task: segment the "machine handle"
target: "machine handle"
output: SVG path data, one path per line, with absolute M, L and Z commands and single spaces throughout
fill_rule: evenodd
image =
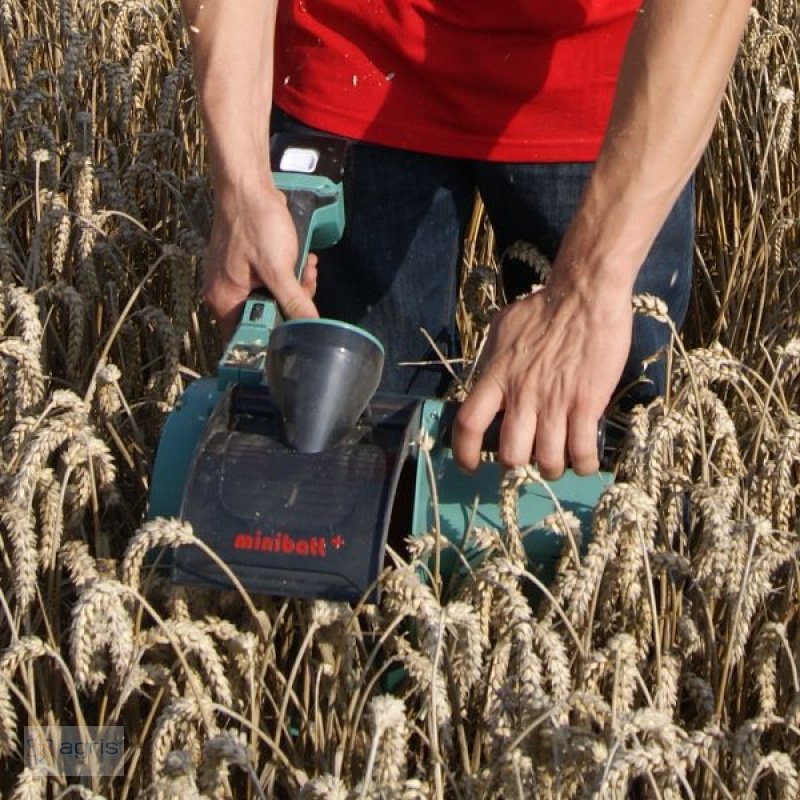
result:
M 338 137 L 279 135 L 273 138 L 271 145 L 272 160 L 278 167 L 273 173 L 275 184 L 285 195 L 298 238 L 298 257 L 294 268 L 297 279 L 301 281 L 310 249 L 320 249 L 333 245 L 341 237 L 344 227 L 344 208 L 341 182 L 348 144 Z M 263 378 L 263 362 L 271 332 L 282 322 L 277 302 L 267 288 L 260 288 L 250 293 L 235 331 L 218 365 L 218 383 L 221 390 L 232 383 L 259 383 Z
M 445 402 L 439 424 L 440 438 L 447 447 L 452 447 L 452 436 L 455 419 L 461 405 L 454 402 Z M 481 447 L 481 451 L 497 453 L 499 449 L 500 432 L 504 417 L 504 412 L 500 411 L 496 415 L 485 432 Z M 604 416 L 598 423 L 597 442 L 598 457 L 602 465 L 607 463 L 612 454 L 608 451 L 606 439 L 607 420 Z
M 276 185 L 286 196 L 288 210 L 295 226 L 298 242 L 298 255 L 294 272 L 298 281 L 302 280 L 308 255 L 312 248 L 324 248 L 332 245 L 341 237 L 344 225 L 344 217 L 341 185 L 350 145 L 348 139 L 322 134 L 280 133 L 273 136 L 270 143 L 271 161 L 275 166 L 273 177 Z M 297 161 L 284 166 L 284 156 L 291 151 L 313 155 L 314 161 L 309 163 L 307 169 Z M 249 299 L 261 303 L 276 303 L 268 289 L 262 287 L 251 292 Z
M 287 199 L 287 205 L 296 229 L 298 240 L 298 256 L 295 266 L 295 275 L 298 281 L 302 280 L 310 248 L 312 237 L 312 218 L 316 209 L 329 203 L 328 199 L 321 203 L 319 197 L 313 191 L 292 189 L 283 191 Z M 248 299 L 261 303 L 275 303 L 274 297 L 266 287 L 260 287 L 250 292 Z

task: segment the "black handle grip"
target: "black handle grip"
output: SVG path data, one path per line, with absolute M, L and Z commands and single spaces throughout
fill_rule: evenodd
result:
M 452 446 L 453 427 L 460 405 L 454 402 L 446 402 L 440 420 L 440 437 L 447 448 Z M 481 451 L 497 453 L 499 449 L 500 433 L 504 418 L 504 412 L 499 411 L 485 431 L 481 447 Z M 604 416 L 598 423 L 597 444 L 598 457 L 602 465 L 607 464 L 609 460 L 614 454 L 608 450 L 606 438 L 607 422 Z
M 298 257 L 295 266 L 295 275 L 298 281 L 301 281 L 310 247 L 310 234 L 312 217 L 316 209 L 322 205 L 332 202 L 329 198 L 322 199 L 315 193 L 311 191 L 294 189 L 285 191 L 288 208 L 296 229 L 298 242 Z

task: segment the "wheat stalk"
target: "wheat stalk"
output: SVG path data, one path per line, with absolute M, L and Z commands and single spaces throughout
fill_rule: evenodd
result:
M 117 582 L 97 580 L 89 584 L 81 593 L 73 609 L 70 637 L 70 649 L 76 683 L 79 687 L 89 692 L 95 691 L 109 679 L 108 666 L 105 662 L 105 651 L 109 653 L 114 672 L 110 677 L 121 682 L 133 667 L 135 652 L 133 632 L 133 621 L 125 606 L 122 588 Z
M 168 643 L 172 646 L 177 645 L 185 655 L 194 654 L 206 677 L 205 681 L 218 702 L 225 706 L 233 706 L 233 698 L 224 663 L 217 651 L 210 636 L 192 622 L 168 619 L 161 625 L 148 631 L 142 643 L 143 647 L 147 649 L 159 644 Z

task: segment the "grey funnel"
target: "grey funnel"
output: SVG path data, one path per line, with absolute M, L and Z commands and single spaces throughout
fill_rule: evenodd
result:
M 339 321 L 310 319 L 285 322 L 274 329 L 269 338 L 267 357 L 267 378 L 272 398 L 281 413 L 284 437 L 289 446 L 301 453 L 317 453 L 336 445 L 351 431 L 379 385 L 383 366 L 383 347 L 377 339 L 362 329 Z

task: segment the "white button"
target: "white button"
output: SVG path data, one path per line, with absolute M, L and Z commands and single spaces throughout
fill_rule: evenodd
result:
M 290 147 L 285 150 L 281 158 L 279 167 L 281 171 L 305 173 L 312 174 L 315 170 L 319 160 L 319 151 L 307 148 Z

